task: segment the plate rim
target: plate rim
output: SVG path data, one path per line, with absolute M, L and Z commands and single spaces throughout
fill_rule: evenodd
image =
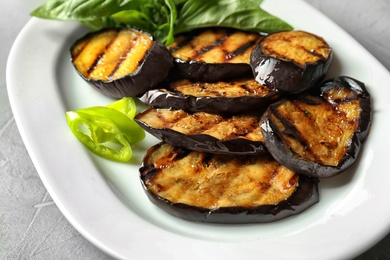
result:
M 36 168 L 40 177 L 56 204 L 69 221 L 81 234 L 98 247 L 112 256 L 119 258 L 125 258 L 127 253 L 132 254 L 131 250 L 127 252 L 124 251 L 118 252 L 115 246 L 108 244 L 97 238 L 95 233 L 81 225 L 79 220 L 80 216 L 69 211 L 69 205 L 58 195 L 51 182 L 54 181 L 47 174 L 48 166 L 41 162 L 41 154 L 37 153 L 35 145 L 29 138 L 30 135 L 27 130 L 26 122 L 23 121 L 25 116 L 22 114 L 27 111 L 21 111 L 20 104 L 17 104 L 21 89 L 15 78 L 12 68 L 19 62 L 15 60 L 24 36 L 29 29 L 37 24 L 48 23 L 34 18 L 32 18 L 21 31 L 12 47 L 7 64 L 6 78 L 7 82 L 7 90 L 12 110 L 14 114 L 15 120 L 22 137 L 23 141 Z M 377 233 L 375 237 L 363 248 L 358 253 L 363 252 L 377 242 L 389 232 L 390 228 L 390 222 L 381 233 Z M 162 234 L 161 232 L 169 238 L 167 239 L 173 241 L 178 237 L 177 234 L 172 234 L 166 231 L 159 230 L 159 232 L 148 230 L 150 235 Z M 96 176 L 88 176 L 88 178 L 93 178 L 93 181 L 103 186 L 108 184 L 102 175 Z M 126 208 L 120 201 L 113 205 L 115 205 L 121 209 L 115 213 L 126 215 L 126 217 L 128 213 Z M 102 199 L 115 199 L 111 189 L 108 186 Z M 208 248 L 216 245 L 209 241 L 210 245 L 206 246 L 200 241 L 196 239 L 192 239 L 186 238 L 195 244 L 199 243 Z M 381 66 L 384 71 L 388 72 L 372 55 L 367 52 L 368 55 L 371 55 L 372 59 L 377 61 L 376 67 Z M 237 246 L 245 248 L 249 245 L 245 243 L 233 243 Z M 297 2 L 309 8 L 310 5 L 302 1 Z M 140 224 L 144 224 L 149 222 L 138 219 Z M 88 169 L 94 169 L 95 165 L 87 166 Z M 86 153 L 80 147 L 79 154 Z M 348 257 L 357 253 L 355 252 L 349 252 Z M 67 152 L 68 156 L 72 152 L 70 148 Z M 88 155 L 84 155 L 87 160 L 91 160 Z M 356 43 L 363 49 L 365 50 L 360 44 Z M 76 141 L 72 144 L 78 145 Z M 346 37 L 350 37 L 346 32 Z M 66 125 L 64 121 L 62 126 Z M 17 85 L 16 90 L 13 88 Z M 57 23 L 52 21 L 49 23 Z M 218 257 L 218 253 L 214 256 Z M 310 10 L 316 10 L 314 8 Z M 38 120 L 36 117 L 34 120 Z M 66 165 L 61 166 L 66 167 Z M 103 197 L 108 196 L 107 198 Z

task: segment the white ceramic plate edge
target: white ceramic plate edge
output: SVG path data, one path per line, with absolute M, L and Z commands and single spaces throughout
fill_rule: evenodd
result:
M 24 75 L 41 75 L 31 73 L 31 68 L 21 68 L 21 70 L 15 70 L 27 53 L 18 53 L 24 48 L 23 43 L 24 38 L 35 25 L 43 22 L 32 19 L 22 31 L 11 51 L 7 71 L 7 86 L 11 104 L 17 124 L 28 151 L 41 178 L 52 197 L 60 209 L 75 228 L 93 243 L 115 257 L 120 258 L 132 257 L 137 258 L 159 254 L 163 258 L 172 255 L 189 254 L 199 257 L 206 256 L 216 258 L 231 257 L 240 252 L 245 252 L 243 256 L 252 257 L 256 254 L 262 253 L 263 257 L 274 255 L 266 249 L 256 248 L 256 241 L 239 243 L 219 243 L 183 237 L 152 226 L 131 211 L 116 198 L 106 181 L 94 164 L 85 163 L 80 166 L 85 174 L 76 178 L 69 187 L 61 187 L 62 190 L 86 189 L 86 191 L 95 194 L 95 199 L 99 201 L 99 205 L 110 213 L 106 215 L 98 209 L 86 213 L 83 209 L 91 204 L 90 197 L 85 198 L 69 193 L 58 193 L 57 182 L 60 178 L 53 173 L 53 169 L 59 169 L 63 174 L 67 169 L 72 170 L 72 166 L 65 159 L 76 157 L 85 162 L 91 161 L 90 157 L 75 139 L 70 145 L 65 140 L 57 139 L 56 130 L 68 127 L 63 120 L 60 125 L 40 125 L 47 122 L 43 118 L 64 113 L 65 108 L 57 88 L 48 93 L 34 93 L 36 89 L 29 90 L 29 86 L 22 86 L 20 77 Z M 367 239 L 355 241 L 359 244 L 345 246 L 345 251 L 341 252 L 336 247 L 334 252 L 330 252 L 322 258 L 345 257 L 351 257 L 367 249 L 389 232 L 389 222 L 382 219 L 379 226 L 372 224 L 372 234 L 367 234 Z M 136 240 L 146 241 L 156 239 L 163 234 L 165 239 L 153 247 L 157 250 L 156 254 L 151 253 L 148 245 L 134 249 L 130 243 L 128 248 L 118 245 L 117 240 L 126 239 L 129 234 L 125 234 L 114 221 L 130 219 L 137 221 L 129 225 L 123 222 L 123 231 L 130 227 Z M 290 239 L 285 241 L 268 241 L 268 245 L 273 245 L 274 248 L 282 247 L 288 252 L 291 259 L 300 259 L 302 252 L 298 244 L 292 244 Z M 378 75 L 384 75 L 383 79 L 388 80 L 388 72 L 370 55 L 363 53 L 378 71 Z M 44 79 L 47 83 L 55 85 L 56 79 L 52 78 L 52 68 L 46 68 L 48 78 Z M 59 150 L 64 160 L 59 160 L 55 152 L 47 152 L 54 147 Z M 390 218 L 389 210 L 385 210 L 376 217 Z M 45 100 L 45 104 L 38 103 L 43 95 L 47 95 L 52 100 Z M 167 246 L 172 243 L 177 246 L 174 252 L 170 252 Z M 78 186 L 78 180 L 82 183 L 91 182 L 90 187 Z M 111 242 L 103 237 L 113 235 L 118 238 Z M 296 1 L 297 5 L 311 9 L 304 2 Z M 53 29 L 57 28 L 57 22 L 44 22 L 50 27 L 53 23 Z M 37 107 L 31 112 L 38 111 L 47 115 L 29 113 L 33 106 Z M 110 232 L 107 227 L 111 220 L 113 224 L 113 228 Z M 308 250 L 307 258 L 315 254 L 312 250 Z M 34 53 L 30 53 L 30 58 L 39 60 L 39 57 L 34 57 Z M 56 143 L 49 143 L 45 140 L 56 140 Z M 55 60 L 48 60 L 48 64 L 54 64 Z M 36 135 L 40 130 L 45 136 Z M 380 195 L 389 197 L 387 192 Z M 31 79 L 32 82 L 36 82 L 40 79 Z M 39 71 L 44 68 L 37 68 L 32 69 Z M 279 252 L 277 256 L 286 255 Z M 56 52 L 62 50 L 60 46 Z M 45 45 L 36 47 L 45 48 Z M 32 134 L 31 127 L 35 128 Z M 201 253 L 198 249 L 205 250 Z M 314 15 L 318 15 L 313 9 Z M 381 108 L 381 104 L 377 107 Z

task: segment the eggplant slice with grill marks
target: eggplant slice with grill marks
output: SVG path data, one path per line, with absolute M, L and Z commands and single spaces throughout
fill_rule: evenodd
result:
M 318 188 L 318 179 L 298 174 L 279 164 L 271 156 L 233 156 L 205 153 L 183 149 L 164 143 L 160 143 L 150 148 L 147 152 L 140 169 L 140 179 L 148 198 L 156 205 L 168 213 L 177 217 L 188 220 L 201 222 L 233 224 L 269 222 L 279 220 L 300 213 L 319 201 Z
M 188 80 L 177 80 L 172 82 L 165 88 L 153 89 L 148 91 L 139 98 L 144 103 L 157 108 L 165 108 L 182 109 L 189 112 L 201 112 L 232 114 L 239 113 L 251 110 L 255 110 L 263 108 L 276 100 L 282 95 L 280 91 L 263 86 L 252 77 L 227 81 L 221 81 L 212 83 L 206 82 L 192 82 Z
M 260 125 L 266 146 L 274 158 L 280 163 L 291 169 L 307 175 L 323 178 L 337 175 L 351 166 L 358 156 L 361 146 L 368 133 L 372 117 L 371 98 L 363 83 L 352 78 L 342 76 L 324 82 L 319 88 L 308 93 L 302 93 L 294 98 L 281 100 L 271 105 L 263 115 Z
M 150 34 L 133 29 L 117 28 L 110 28 L 88 33 L 73 44 L 70 50 L 71 54 L 71 60 L 78 73 L 89 83 L 107 96 L 119 99 L 125 96 L 137 96 L 156 86 L 157 84 L 166 79 L 173 65 L 173 60 L 169 50 L 161 44 L 155 41 Z
M 269 154 L 264 145 L 264 141 L 260 129 L 259 124 L 261 113 L 257 115 L 246 114 L 224 117 L 218 114 L 213 114 L 202 112 L 192 113 L 188 113 L 182 110 L 160 109 L 149 108 L 135 117 L 135 121 L 148 132 L 163 141 L 177 146 L 199 151 L 223 154 L 237 154 L 241 155 L 246 154 Z
M 175 61 L 174 73 L 176 77 L 188 79 L 194 81 L 214 82 L 243 76 L 251 74 L 250 59 L 250 54 L 256 44 L 263 36 L 258 33 L 248 32 L 233 29 L 221 28 L 207 28 L 193 31 L 176 36 L 174 43 L 168 46 Z
M 261 40 L 256 46 L 251 55 L 251 63 L 253 74 L 258 82 L 268 87 L 291 93 L 298 93 L 315 86 L 324 79 L 330 65 L 333 56 L 332 50 L 326 41 L 322 38 L 316 35 L 302 31 L 285 31 L 268 35 Z

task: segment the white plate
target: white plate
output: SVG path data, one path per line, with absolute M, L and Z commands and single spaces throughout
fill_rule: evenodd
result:
M 100 159 L 88 152 L 71 133 L 65 120 L 65 114 L 67 110 L 96 105 L 105 105 L 112 101 L 98 93 L 84 82 L 75 72 L 70 64 L 68 51 L 71 44 L 86 31 L 76 24 L 70 23 L 32 19 L 21 32 L 11 51 L 7 68 L 7 81 L 9 97 L 17 124 L 30 155 L 46 187 L 54 200 L 63 213 L 79 232 L 101 249 L 118 258 L 144 259 L 198 258 L 223 259 L 239 258 L 248 259 L 262 258 L 313 259 L 350 258 L 365 251 L 389 232 L 390 219 L 389 190 L 390 176 L 386 159 L 387 150 L 390 146 L 388 135 L 390 84 L 390 73 L 353 39 L 328 19 L 304 2 L 297 0 L 267 0 L 262 7 L 292 24 L 295 28 L 309 31 L 324 37 L 333 48 L 335 56 L 329 76 L 345 75 L 354 77 L 366 83 L 374 102 L 374 119 L 372 129 L 359 159 L 351 169 L 338 177 L 320 182 L 321 202 L 302 214 L 275 223 L 247 225 L 211 225 L 188 222 L 169 216 L 150 203 L 142 190 L 138 177 L 138 168 L 145 150 L 157 140 L 150 138 L 135 147 L 135 156 L 130 164 L 122 164 Z

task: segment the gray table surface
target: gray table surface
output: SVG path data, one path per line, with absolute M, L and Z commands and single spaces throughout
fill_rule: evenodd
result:
M 58 209 L 43 185 L 20 137 L 10 106 L 7 94 L 5 77 L 6 63 L 9 51 L 18 33 L 28 21 L 30 11 L 42 4 L 45 0 L 0 0 L 1 5 L 0 14 L 1 37 L 0 60 L 0 199 L 0 259 L 112 259 L 81 236 L 69 223 Z M 390 70 L 390 1 L 386 0 L 369 1 L 365 0 L 330 0 L 326 1 L 316 0 L 306 0 L 330 18 L 356 39 Z M 390 234 L 376 245 L 356 259 L 390 259 Z

